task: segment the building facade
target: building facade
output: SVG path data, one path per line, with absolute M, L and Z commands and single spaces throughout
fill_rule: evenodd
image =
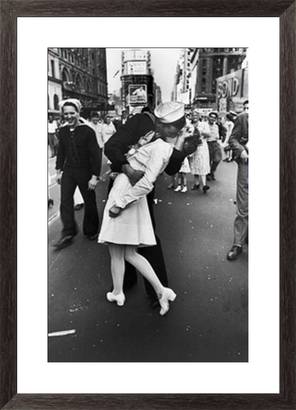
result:
M 72 98 L 76 98 L 80 100 L 83 106 L 84 110 L 87 114 L 91 111 L 107 111 L 108 102 L 107 85 L 106 50 L 103 48 L 50 48 L 48 52 L 48 106 L 49 110 L 58 110 L 58 104 L 61 99 Z
M 59 54 L 57 48 L 48 49 L 48 111 L 54 113 L 59 111 L 59 102 L 63 99 L 62 88 L 62 81 L 60 76 L 59 63 Z
M 186 105 L 190 105 L 192 96 L 192 87 L 191 89 L 192 82 L 191 78 L 192 74 L 192 66 L 191 62 L 192 56 L 194 49 L 190 48 L 184 48 L 181 52 L 177 63 L 174 89 L 172 95 L 172 100 L 182 102 Z
M 151 68 L 151 56 L 150 51 L 143 49 L 128 49 L 123 51 L 122 50 L 121 61 L 121 98 L 123 109 L 131 113 L 139 112 L 143 107 L 148 106 L 153 107 L 155 103 L 155 87 L 153 75 Z
M 198 60 L 195 69 L 196 81 L 193 100 L 192 101 L 197 108 L 211 108 L 216 109 L 216 102 L 217 80 L 218 78 L 234 72 L 241 69 L 244 60 L 246 56 L 247 48 L 197 48 L 198 56 Z
M 162 101 L 162 95 L 160 86 L 159 86 L 155 83 L 154 82 L 155 87 L 154 88 L 155 104 L 155 106 L 159 105 Z

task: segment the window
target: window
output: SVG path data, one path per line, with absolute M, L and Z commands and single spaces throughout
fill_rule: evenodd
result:
M 202 79 L 201 90 L 204 91 L 206 90 L 206 79 L 204 76 Z
M 54 60 L 52 60 L 50 61 L 51 65 L 51 76 L 54 77 L 55 77 L 55 64 Z
M 54 109 L 57 110 L 59 109 L 59 99 L 57 95 L 55 93 L 54 96 Z
M 62 81 L 64 82 L 68 82 L 69 80 L 69 75 L 66 69 L 64 68 L 62 72 Z
M 76 86 L 80 89 L 82 86 L 82 81 L 80 75 L 78 74 L 76 78 Z

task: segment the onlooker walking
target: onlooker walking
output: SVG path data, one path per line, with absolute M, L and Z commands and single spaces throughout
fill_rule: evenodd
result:
M 61 204 L 60 209 L 61 219 L 63 224 L 62 235 L 59 241 L 54 245 L 56 249 L 61 249 L 71 244 L 73 238 L 77 233 L 77 228 L 74 216 L 74 208 L 73 197 L 76 187 L 78 186 L 84 200 L 85 206 L 85 210 L 83 224 L 83 232 L 88 239 L 93 240 L 97 238 L 99 223 L 98 213 L 96 204 L 95 189 L 98 180 L 100 167 L 100 156 L 99 149 L 94 131 L 90 126 L 83 122 L 79 121 L 80 116 L 81 104 L 79 100 L 73 99 L 68 99 L 60 103 L 62 114 L 66 122 L 60 129 L 59 134 L 60 139 L 56 163 L 57 177 L 57 182 L 61 184 Z
M 51 157 L 55 157 L 57 153 L 58 140 L 56 135 L 58 127 L 57 123 L 54 119 L 52 115 L 50 114 L 48 117 L 48 143 L 50 150 L 50 155 Z
M 189 160 L 189 156 L 186 156 L 183 161 L 180 169 L 177 175 L 177 186 L 174 190 L 175 192 L 179 192 L 186 193 L 188 189 L 187 186 L 187 176 L 190 172 Z M 191 122 L 188 118 L 188 114 L 187 113 L 186 120 L 186 126 L 182 129 L 182 133 L 187 136 L 192 136 L 194 132 L 194 128 Z M 171 183 L 174 185 L 174 180 L 172 179 Z
M 199 143 L 196 150 L 190 157 L 190 164 L 191 172 L 194 176 L 194 184 L 191 189 L 193 190 L 197 190 L 201 187 L 204 193 L 205 193 L 211 188 L 207 185 L 206 180 L 207 176 L 210 172 L 209 149 L 208 150 L 207 138 L 209 134 L 208 126 L 207 122 L 199 122 L 199 114 L 197 111 L 193 111 L 192 116 L 192 123 L 195 129 L 198 134 L 199 139 Z
M 220 137 L 219 134 L 219 128 L 217 122 L 218 116 L 216 112 L 210 112 L 208 118 L 209 136 L 207 140 L 208 144 L 210 160 L 210 174 L 208 175 L 209 179 L 215 180 L 215 173 L 218 166 L 222 158 L 222 153 L 220 145 L 218 141 Z
M 232 151 L 229 146 L 229 139 L 232 133 L 233 128 L 234 126 L 234 122 L 237 117 L 237 114 L 234 112 L 230 112 L 226 114 L 226 118 L 225 125 L 224 123 L 227 132 L 226 133 L 226 137 L 224 141 L 223 140 L 223 145 L 226 156 L 224 160 L 224 161 L 231 162 L 232 160 Z
M 231 261 L 235 260 L 242 252 L 242 248 L 248 237 L 248 160 L 249 156 L 248 149 L 248 105 L 245 103 L 245 111 L 237 117 L 229 142 L 230 147 L 233 151 L 233 155 L 238 165 L 236 202 L 237 208 L 237 215 L 234 222 L 234 239 L 232 248 L 227 255 L 227 259 Z
M 188 189 L 187 188 L 187 174 L 191 173 L 190 172 L 190 168 L 189 165 L 188 158 L 186 157 L 183 162 L 177 176 L 177 186 L 174 190 L 174 192 L 179 192 L 186 193 Z
M 105 121 L 102 127 L 102 131 L 103 143 L 106 144 L 106 143 L 113 134 L 115 134 L 116 130 L 116 129 L 112 121 L 111 122 L 111 117 L 108 115 L 105 116 Z

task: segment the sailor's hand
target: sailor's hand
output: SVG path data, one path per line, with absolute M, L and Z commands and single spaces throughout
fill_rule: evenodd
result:
M 243 150 L 240 157 L 241 158 L 243 162 L 247 162 L 249 157 L 249 156 L 246 150 Z
M 94 190 L 96 187 L 98 180 L 98 179 L 94 174 L 88 182 L 88 189 L 90 190 Z

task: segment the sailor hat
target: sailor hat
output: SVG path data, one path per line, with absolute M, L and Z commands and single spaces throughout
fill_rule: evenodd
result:
M 155 108 L 154 113 L 156 117 L 160 122 L 164 124 L 168 124 L 173 123 L 181 119 L 185 114 L 184 108 L 184 104 L 179 102 L 165 102 L 160 104 Z
M 217 119 L 218 118 L 218 114 L 215 112 L 213 111 L 209 113 L 208 116 L 209 117 Z
M 82 107 L 82 106 L 81 102 L 77 99 L 71 98 L 63 100 L 59 103 L 60 110 L 63 110 L 64 105 L 67 103 L 74 105 L 76 108 L 77 112 L 80 112 Z

